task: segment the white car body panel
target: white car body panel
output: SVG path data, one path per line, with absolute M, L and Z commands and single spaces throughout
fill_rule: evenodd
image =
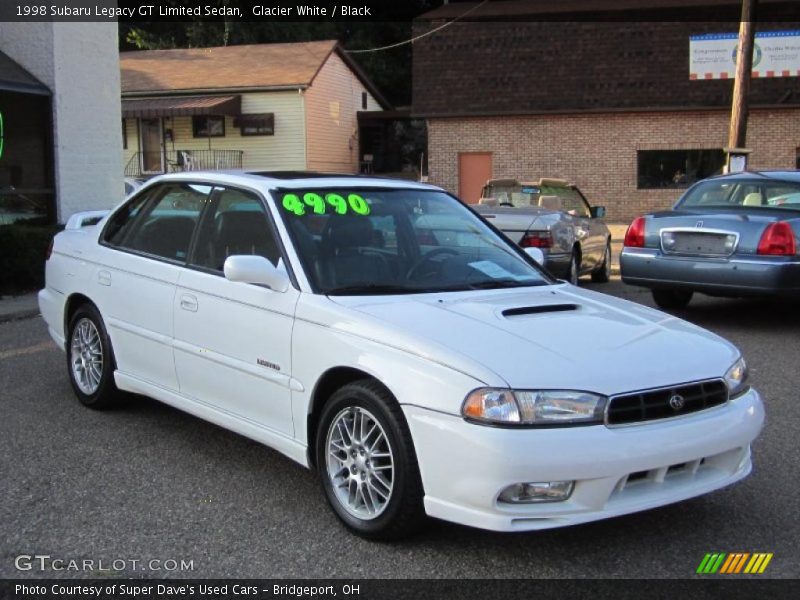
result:
M 308 467 L 309 419 L 318 382 L 331 369 L 355 369 L 384 383 L 402 407 L 410 428 L 424 485 L 426 511 L 433 516 L 478 527 L 506 531 L 573 524 L 644 509 L 698 495 L 741 479 L 751 470 L 749 445 L 761 428 L 764 416 L 760 397 L 753 390 L 723 406 L 680 417 L 616 428 L 603 425 L 541 429 L 481 426 L 465 421 L 459 413 L 466 394 L 479 387 L 578 389 L 608 395 L 721 377 L 739 356 L 737 349 L 712 333 L 658 311 L 565 284 L 530 288 L 388 296 L 326 296 L 314 294 L 274 202 L 268 201 L 295 283 L 284 293 L 107 247 L 97 243 L 107 218 L 95 225 L 59 233 L 46 268 L 47 287 L 38 294 L 41 311 L 52 337 L 64 348 L 65 306 L 77 293 L 91 299 L 104 319 L 117 358 L 116 384 L 122 389 L 147 395 L 266 444 Z M 150 180 L 143 190 L 166 179 L 225 184 L 258 192 L 269 200 L 269 189 L 335 186 L 437 188 L 407 182 L 341 178 L 275 181 L 259 176 L 230 173 L 183 173 Z M 499 490 L 517 482 L 576 479 L 575 494 L 564 503 L 498 506 Z M 574 303 L 576 310 L 504 317 L 505 308 Z M 614 495 L 627 474 L 653 470 L 652 486 L 629 487 Z M 668 467 L 708 459 L 685 478 L 664 476 Z

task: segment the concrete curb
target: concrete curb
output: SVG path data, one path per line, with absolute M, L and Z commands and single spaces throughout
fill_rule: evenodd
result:
M 36 292 L 19 296 L 6 296 L 0 297 L 0 323 L 32 318 L 39 315 L 38 298 Z

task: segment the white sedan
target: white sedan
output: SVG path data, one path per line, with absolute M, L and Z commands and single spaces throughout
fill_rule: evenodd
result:
M 327 501 L 344 524 L 364 537 L 390 539 L 413 533 L 430 516 L 494 531 L 522 531 L 570 525 L 638 511 L 698 496 L 740 480 L 751 471 L 750 447 L 765 418 L 759 394 L 746 383 L 747 371 L 739 350 L 714 334 L 663 313 L 551 279 L 532 258 L 452 196 L 433 186 L 384 179 L 294 174 L 190 172 L 155 178 L 108 215 L 77 214 L 54 240 L 38 302 L 51 335 L 66 352 L 69 378 L 80 402 L 93 409 L 111 406 L 123 391 L 144 394 L 263 443 L 318 472 Z

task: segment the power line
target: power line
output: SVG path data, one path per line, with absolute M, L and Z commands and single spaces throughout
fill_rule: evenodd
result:
M 376 52 L 391 49 L 416 42 L 418 40 L 442 30 L 456 22 L 462 19 L 488 2 L 490 0 L 483 0 L 483 1 L 452 20 L 432 30 L 410 39 L 389 45 L 370 49 L 352 50 L 345 50 L 346 53 L 351 54 L 358 54 Z

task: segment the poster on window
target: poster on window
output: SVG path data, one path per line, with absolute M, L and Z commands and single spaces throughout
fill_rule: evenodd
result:
M 755 33 L 752 74 L 753 78 L 776 77 L 800 77 L 800 31 L 788 31 L 759 32 Z M 731 79 L 735 77 L 738 33 L 723 33 L 690 36 L 690 80 Z

